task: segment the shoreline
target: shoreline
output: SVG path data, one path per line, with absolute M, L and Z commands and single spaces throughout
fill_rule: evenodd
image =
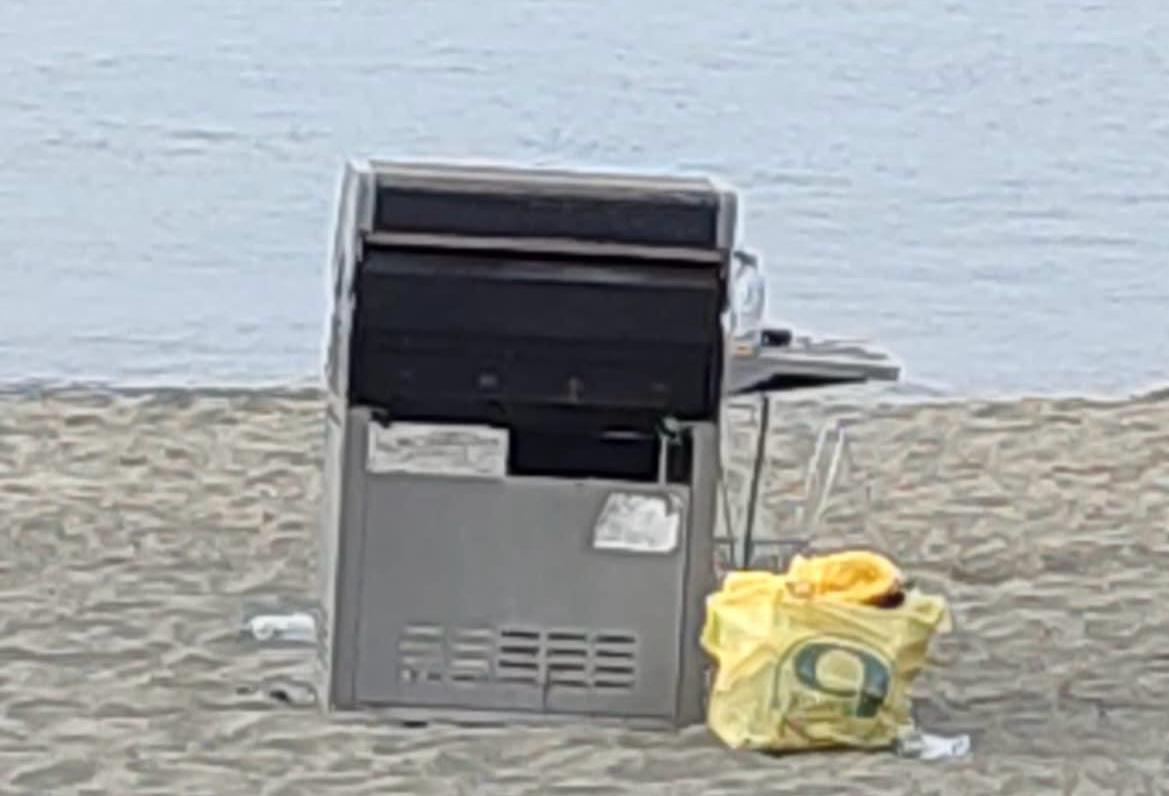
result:
M 1064 407 L 1104 408 L 1127 404 L 1157 403 L 1169 399 L 1169 383 L 1156 383 L 1134 391 L 1093 391 L 950 393 L 912 384 L 872 382 L 857 384 L 845 384 L 766 393 L 771 400 L 784 403 L 873 409 L 895 406 L 928 406 L 943 407 L 961 405 L 995 406 L 1040 403 Z M 167 400 L 269 398 L 285 400 L 323 400 L 327 389 L 317 380 L 260 383 L 138 384 L 96 380 L 46 380 L 0 382 L 0 400 L 48 398 L 147 399 Z M 733 408 L 759 400 L 756 394 L 726 397 L 724 407 Z

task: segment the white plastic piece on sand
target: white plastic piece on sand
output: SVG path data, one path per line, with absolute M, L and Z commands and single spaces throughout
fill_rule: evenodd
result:
M 246 624 L 246 631 L 259 642 L 270 642 L 315 643 L 317 639 L 316 619 L 310 614 L 301 612 L 288 614 L 268 614 L 253 616 Z
M 963 758 L 969 755 L 971 750 L 971 741 L 969 735 L 961 735 L 949 737 L 912 730 L 901 735 L 896 742 L 895 751 L 901 757 L 926 761 L 933 761 Z

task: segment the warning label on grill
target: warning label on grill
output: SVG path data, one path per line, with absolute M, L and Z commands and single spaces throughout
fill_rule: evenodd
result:
M 677 495 L 655 495 L 632 493 L 611 493 L 607 498 L 594 528 L 593 548 L 601 550 L 615 550 L 644 553 L 670 553 L 676 549 L 680 533 L 682 518 L 682 501 Z
M 375 423 L 369 426 L 367 470 L 372 473 L 389 473 L 502 478 L 507 474 L 508 435 L 506 430 L 483 426 L 398 423 L 382 426 Z

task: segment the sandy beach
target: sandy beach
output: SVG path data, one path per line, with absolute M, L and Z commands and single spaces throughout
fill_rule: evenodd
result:
M 890 754 L 835 753 L 774 757 L 725 751 L 700 726 L 675 734 L 589 728 L 533 729 L 398 728 L 363 715 L 325 715 L 311 701 L 312 651 L 258 648 L 240 635 L 241 617 L 257 606 L 302 604 L 315 598 L 315 548 L 323 405 L 314 392 L 62 392 L 9 394 L 0 402 L 0 793 L 152 794 L 492 793 L 527 794 L 1155 793 L 1169 766 L 1169 491 L 1169 392 L 1119 401 L 1075 399 L 988 402 L 906 403 L 808 396 L 775 400 L 759 517 L 760 535 L 783 539 L 807 533 L 795 518 L 817 433 L 828 418 L 844 424 L 847 442 L 836 486 L 810 544 L 814 550 L 859 544 L 889 553 L 926 589 L 948 596 L 956 631 L 938 642 L 930 669 L 917 683 L 915 706 L 923 729 L 973 735 L 973 757 L 943 764 L 901 760 Z M 750 412 L 743 408 L 726 439 L 729 492 L 741 502 L 754 446 Z

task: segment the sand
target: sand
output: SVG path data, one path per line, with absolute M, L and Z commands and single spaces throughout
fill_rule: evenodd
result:
M 825 418 L 839 418 L 847 428 L 844 465 L 810 545 L 819 550 L 860 543 L 890 553 L 926 588 L 949 597 L 957 621 L 915 689 L 920 724 L 929 730 L 972 733 L 975 753 L 967 760 L 930 764 L 879 753 L 835 753 L 776 757 L 724 751 L 699 726 L 680 733 L 649 733 L 580 727 L 553 729 L 397 729 L 369 716 L 326 715 L 310 701 L 311 652 L 257 648 L 238 633 L 241 617 L 259 604 L 300 604 L 315 597 L 315 529 L 323 407 L 314 393 L 78 392 L 12 394 L 0 399 L 0 792 L 149 794 L 496 793 L 504 794 L 1013 793 L 1156 792 L 1169 763 L 1169 498 L 1169 394 L 1121 401 L 1057 400 L 872 405 L 865 401 L 813 399 L 775 401 L 759 521 L 762 536 L 799 538 L 810 532 L 797 521 L 807 463 Z M 744 493 L 754 434 L 742 417 L 727 438 L 732 503 Z

